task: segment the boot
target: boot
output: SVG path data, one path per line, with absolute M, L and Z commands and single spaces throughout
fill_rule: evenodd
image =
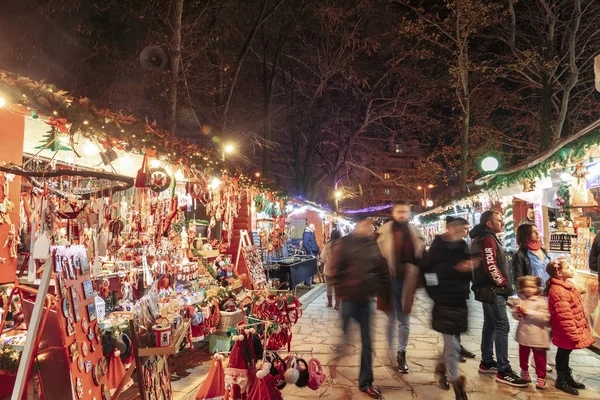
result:
M 408 374 L 409 372 L 409 368 L 406 361 L 406 353 L 405 351 L 403 352 L 399 352 L 397 356 L 398 370 L 399 373 L 404 374 Z
M 341 304 L 340 300 L 339 300 L 336 298 L 334 309 L 336 310 L 340 310 L 340 306 Z
M 586 388 L 584 384 L 580 383 L 575 381 L 572 374 L 572 370 L 570 367 L 568 370 L 568 373 L 565 378 L 566 378 L 566 382 L 575 389 L 584 389 Z
M 329 295 L 327 297 L 328 303 L 327 307 L 331 308 L 333 306 L 332 303 L 332 299 L 333 297 Z
M 468 400 L 468 396 L 466 392 L 466 377 L 461 375 L 457 381 L 452 383 L 453 389 L 454 389 L 455 397 L 456 400 Z
M 555 387 L 560 390 L 566 393 L 573 395 L 579 395 L 579 392 L 568 383 L 566 378 L 567 378 L 568 373 L 564 372 L 557 372 L 557 378 L 555 383 Z
M 448 390 L 450 389 L 450 385 L 447 378 L 446 372 L 446 368 L 444 363 L 438 363 L 437 365 L 434 373 L 437 378 L 439 387 L 444 390 Z

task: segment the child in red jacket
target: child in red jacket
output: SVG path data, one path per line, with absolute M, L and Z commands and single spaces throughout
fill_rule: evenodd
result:
M 571 352 L 576 349 L 587 348 L 596 341 L 591 335 L 589 324 L 585 312 L 581 296 L 577 288 L 567 280 L 573 278 L 573 269 L 565 259 L 548 263 L 546 270 L 550 278 L 546 283 L 546 291 L 551 318 L 552 334 L 552 343 L 558 347 L 556 358 L 556 367 L 557 373 L 556 388 L 572 395 L 579 395 L 577 389 L 585 389 L 585 385 L 575 381 L 569 366 L 569 357 Z

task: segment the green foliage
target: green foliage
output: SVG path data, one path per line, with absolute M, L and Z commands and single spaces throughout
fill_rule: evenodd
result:
M 494 190 L 520 182 L 526 179 L 536 179 L 548 176 L 551 170 L 558 167 L 563 167 L 580 162 L 585 158 L 587 149 L 600 143 L 600 129 L 594 129 L 585 135 L 569 143 L 568 147 L 561 148 L 553 153 L 549 158 L 530 168 L 520 170 L 510 174 L 497 175 L 489 182 L 487 188 Z

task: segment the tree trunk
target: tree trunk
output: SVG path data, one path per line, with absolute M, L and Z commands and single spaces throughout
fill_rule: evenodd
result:
M 460 190 L 461 194 L 465 194 L 467 185 L 467 178 L 469 155 L 469 149 L 468 145 L 469 141 L 470 121 L 470 101 L 468 96 L 463 99 L 463 122 L 460 142 L 461 146 L 460 167 Z
M 184 0 L 174 0 L 174 9 L 173 30 L 170 56 L 171 75 L 171 79 L 169 91 L 169 106 L 166 127 L 168 132 L 176 135 L 177 115 L 177 101 L 179 74 L 181 59 L 181 42 L 182 20 L 182 15 Z

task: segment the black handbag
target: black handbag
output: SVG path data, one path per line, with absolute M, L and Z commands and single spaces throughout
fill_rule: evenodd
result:
M 492 304 L 497 293 L 496 292 L 496 288 L 494 287 L 481 287 L 483 288 L 478 288 L 474 289 L 475 299 L 476 300 L 485 304 Z

